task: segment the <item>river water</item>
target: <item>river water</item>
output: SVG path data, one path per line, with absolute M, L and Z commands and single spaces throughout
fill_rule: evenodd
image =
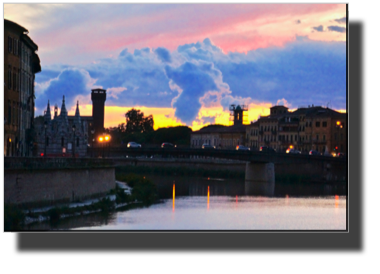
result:
M 52 226 L 47 222 L 34 225 L 28 229 L 35 230 L 65 229 L 82 230 L 200 230 L 346 230 L 346 186 L 331 186 L 312 184 L 276 184 L 274 194 L 270 197 L 244 195 L 244 180 L 227 180 L 206 178 L 155 177 L 149 178 L 157 183 L 161 202 L 147 207 L 115 212 L 108 215 L 96 214 L 65 219 Z

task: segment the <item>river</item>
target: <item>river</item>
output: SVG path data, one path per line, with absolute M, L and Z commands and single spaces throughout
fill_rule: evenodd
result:
M 154 230 L 291 230 L 346 230 L 346 186 L 332 186 L 316 184 L 282 184 L 276 183 L 274 195 L 270 197 L 244 195 L 244 179 L 240 180 L 203 178 L 159 176 L 153 176 L 149 178 L 158 184 L 158 189 L 161 199 L 160 203 L 146 207 L 123 211 L 113 212 L 106 216 L 102 214 L 94 214 L 64 219 L 53 226 L 47 222 L 33 225 L 28 228 L 32 230 L 65 230 L 69 229 L 76 230 Z

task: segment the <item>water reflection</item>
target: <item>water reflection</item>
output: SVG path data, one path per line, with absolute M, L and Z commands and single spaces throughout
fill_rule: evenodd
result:
M 175 210 L 175 184 L 173 184 L 173 213 Z
M 60 221 L 58 225 L 53 225 L 48 222 L 36 224 L 27 227 L 32 230 L 73 229 L 87 227 L 107 227 L 111 229 L 129 229 L 133 228 L 140 229 L 139 223 L 143 228 L 146 223 L 158 221 L 147 228 L 158 229 L 164 223 L 163 218 L 171 218 L 165 225 L 169 227 L 173 224 L 177 225 L 174 229 L 184 229 L 193 227 L 202 228 L 218 227 L 219 229 L 236 228 L 285 228 L 302 228 L 304 220 L 298 219 L 293 216 L 313 214 L 323 223 L 326 219 L 325 212 L 321 209 L 330 208 L 335 214 L 331 220 L 333 221 L 332 227 L 342 227 L 342 223 L 345 219 L 346 191 L 346 185 L 332 185 L 305 183 L 275 183 L 274 188 L 274 194 L 269 196 L 274 196 L 280 198 L 272 198 L 261 196 L 246 196 L 245 179 L 226 179 L 171 176 L 145 176 L 157 185 L 159 196 L 164 202 L 145 209 L 139 209 L 112 213 L 108 215 L 94 214 L 64 219 Z M 263 218 L 264 214 L 263 210 L 267 210 L 268 217 L 267 224 L 255 222 L 264 222 Z M 272 222 L 281 215 L 289 217 L 284 217 L 281 225 L 277 222 Z M 323 197 L 328 196 L 328 200 L 314 199 L 314 197 Z M 314 210 L 322 210 L 318 216 Z M 210 212 L 210 203 L 213 203 L 213 208 Z M 313 197 L 304 199 L 294 197 Z M 177 213 L 176 210 L 176 195 L 177 197 Z M 140 216 L 141 211 L 146 215 Z M 229 211 L 230 217 L 225 216 Z M 303 212 L 294 212 L 295 209 Z M 320 227 L 331 227 L 328 225 Z M 314 208 L 311 212 L 309 208 Z
M 212 196 L 230 196 L 234 197 L 239 196 L 247 196 L 247 187 L 249 188 L 248 192 L 252 193 L 252 185 L 249 187 L 244 179 L 231 179 L 209 178 L 170 176 L 146 176 L 157 185 L 158 192 L 160 199 L 171 199 L 173 196 L 173 210 L 174 208 L 175 194 L 177 197 L 188 196 L 209 196 L 212 192 Z M 251 196 L 281 197 L 327 196 L 346 195 L 346 185 L 335 185 L 311 183 L 276 183 L 272 184 L 265 189 L 265 186 L 258 184 L 254 188 L 259 191 L 260 195 L 248 194 Z
M 261 181 L 245 180 L 245 193 L 246 195 L 259 196 L 273 197 L 275 194 L 275 182 L 273 181 L 269 182 L 265 181 Z
M 210 188 L 208 185 L 207 199 L 207 209 L 209 210 L 210 195 Z

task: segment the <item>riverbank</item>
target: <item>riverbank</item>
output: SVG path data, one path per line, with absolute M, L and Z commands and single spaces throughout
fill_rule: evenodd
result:
M 35 223 L 48 221 L 52 224 L 58 223 L 60 220 L 72 217 L 88 215 L 98 213 L 106 214 L 120 210 L 128 210 L 132 208 L 148 206 L 153 203 L 157 202 L 158 197 L 155 190 L 155 186 L 148 180 L 139 175 L 124 181 L 116 181 L 116 187 L 103 197 L 96 198 L 74 203 L 59 204 L 54 206 L 36 207 L 27 209 L 15 205 L 5 204 L 4 215 L 4 231 L 18 231 L 27 230 L 27 227 Z

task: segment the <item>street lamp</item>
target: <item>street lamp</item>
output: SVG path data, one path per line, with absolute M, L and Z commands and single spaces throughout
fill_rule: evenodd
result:
M 46 134 L 47 126 L 47 121 L 44 122 L 45 136 L 45 140 L 44 153 L 44 157 L 47 157 L 46 154 L 47 138 Z
M 93 157 L 94 143 L 94 135 L 95 131 L 94 128 L 91 128 L 91 132 L 92 136 L 91 138 L 92 142 L 91 147 L 91 157 Z
M 102 145 L 102 156 L 104 159 L 104 147 L 103 143 L 104 139 L 103 136 L 100 136 L 98 140 L 99 140 L 99 141 Z
M 106 135 L 104 138 L 105 140 L 108 144 L 108 156 L 109 158 L 110 144 L 110 139 L 111 139 L 110 135 Z
M 73 158 L 75 158 L 75 132 L 76 128 L 75 123 L 72 127 L 73 133 Z

